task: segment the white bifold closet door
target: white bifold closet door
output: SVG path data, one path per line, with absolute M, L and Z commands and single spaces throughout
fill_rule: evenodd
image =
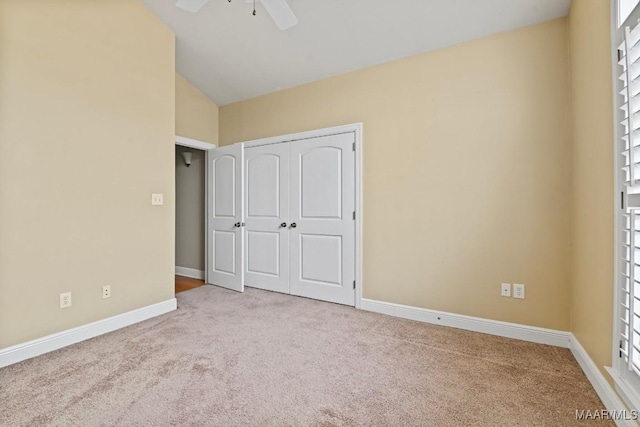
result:
M 236 144 L 231 146 L 214 149 L 208 152 L 208 177 L 209 183 L 208 206 L 208 270 L 207 281 L 212 284 L 241 292 L 244 290 L 242 245 L 243 239 L 242 225 L 243 157 L 243 144 Z
M 245 273 L 245 285 L 348 305 L 355 305 L 354 281 L 355 277 L 355 162 L 353 148 L 355 133 L 341 134 L 246 148 L 245 153 L 246 200 Z

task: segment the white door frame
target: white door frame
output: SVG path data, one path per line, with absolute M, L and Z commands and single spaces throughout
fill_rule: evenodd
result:
M 175 145 L 190 148 L 201 150 L 205 151 L 205 192 L 204 196 L 205 218 L 206 218 L 205 225 L 205 258 L 204 279 L 206 284 L 208 280 L 208 246 L 209 240 L 208 231 L 209 220 L 207 211 L 208 207 L 209 182 L 208 178 L 208 162 L 209 150 L 213 149 L 217 147 L 215 144 L 175 135 Z M 174 247 L 175 245 L 175 236 L 174 238 Z M 175 256 L 174 258 L 174 265 L 175 263 Z M 174 183 L 174 189 L 175 187 L 175 181 Z
M 363 279 L 362 262 L 363 256 L 362 247 L 362 210 L 363 206 L 362 199 L 363 195 L 362 190 L 362 142 L 363 128 L 362 123 L 355 123 L 345 125 L 302 132 L 272 137 L 263 138 L 244 142 L 244 148 L 287 142 L 332 135 L 354 132 L 355 136 L 355 210 L 356 214 L 355 223 L 355 278 L 356 282 L 355 291 L 355 308 L 360 309 L 361 307 L 363 287 Z

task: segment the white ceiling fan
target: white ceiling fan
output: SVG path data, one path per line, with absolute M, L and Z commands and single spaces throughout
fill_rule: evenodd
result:
M 261 2 L 267 12 L 271 17 L 279 29 L 283 31 L 296 25 L 299 21 L 289 6 L 286 0 L 256 0 Z M 187 11 L 194 13 L 198 12 L 209 0 L 177 0 L 175 4 L 178 7 Z

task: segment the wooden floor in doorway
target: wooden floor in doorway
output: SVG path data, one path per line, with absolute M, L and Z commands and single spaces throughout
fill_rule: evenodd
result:
M 197 279 L 176 275 L 175 278 L 175 294 L 182 292 L 197 288 L 204 285 L 204 280 Z

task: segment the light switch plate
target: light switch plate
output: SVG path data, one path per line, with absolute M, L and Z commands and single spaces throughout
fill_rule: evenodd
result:
M 151 202 L 152 205 L 157 206 L 162 206 L 163 204 L 163 194 L 161 193 L 152 193 Z

